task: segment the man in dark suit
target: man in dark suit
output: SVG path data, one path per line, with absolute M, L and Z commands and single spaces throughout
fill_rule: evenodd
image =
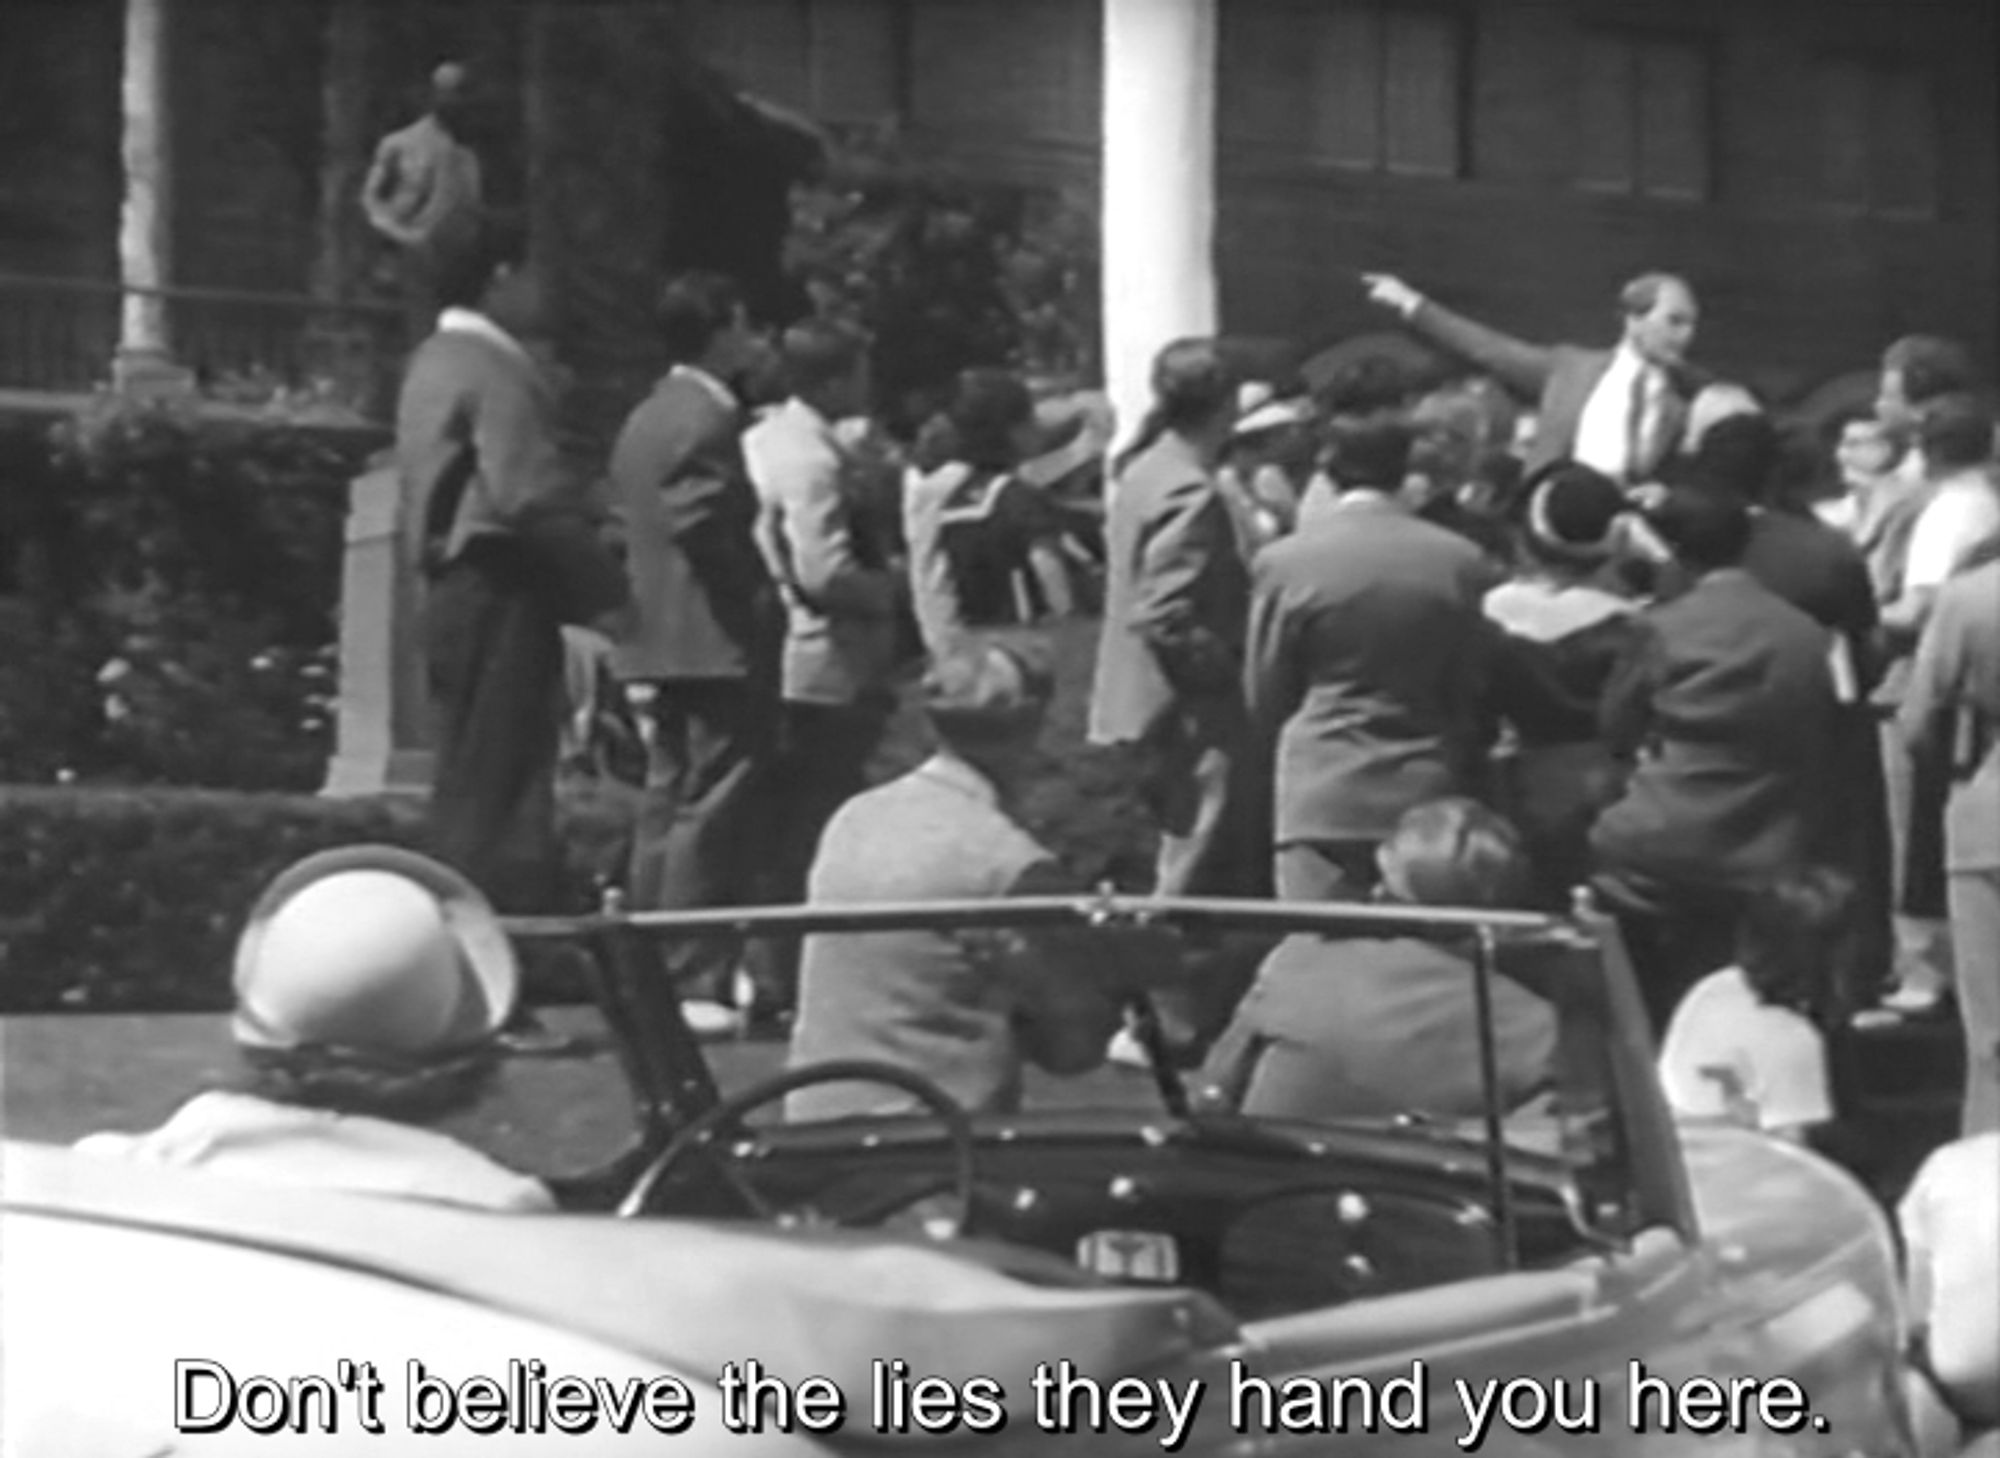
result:
M 1129 747 L 1136 752 L 1142 791 L 1161 833 L 1154 890 L 1163 895 L 1239 894 L 1255 889 L 1251 821 L 1244 816 L 1245 750 L 1241 673 L 1248 576 L 1229 507 L 1218 483 L 1217 468 L 1235 418 L 1235 380 L 1211 340 L 1170 343 L 1155 364 L 1155 411 L 1117 464 L 1106 525 L 1107 574 L 1105 608 L 1093 683 L 1089 730 L 1093 743 Z
M 1398 499 L 1413 439 L 1407 425 L 1385 415 L 1332 426 L 1328 472 L 1340 494 L 1326 511 L 1297 533 L 1271 544 L 1256 558 L 1245 687 L 1257 742 L 1276 745 L 1274 871 L 1278 896 L 1301 902 L 1361 898 L 1376 881 L 1376 851 L 1404 813 L 1419 803 L 1468 792 L 1476 775 L 1488 639 L 1481 602 L 1497 576 L 1477 547 L 1454 532 L 1418 519 Z
M 625 526 L 626 565 L 634 602 L 631 630 L 616 647 L 613 668 L 640 713 L 648 751 L 646 784 L 635 829 L 628 891 L 638 909 L 699 908 L 748 900 L 761 838 L 758 820 L 778 712 L 776 669 L 782 633 L 781 607 L 754 535 L 759 503 L 743 462 L 741 406 L 729 382 L 755 363 L 761 350 L 736 284 L 721 275 L 691 272 L 668 283 L 659 300 L 655 320 L 673 366 L 628 418 L 613 450 L 609 471 Z M 733 948 L 725 941 L 668 943 L 665 958 L 697 1031 L 723 1031 L 732 1022 Z
M 1593 828 L 1594 885 L 1624 925 L 1650 1011 L 1661 1030 L 1685 988 L 1727 961 L 1741 897 L 1773 876 L 1811 864 L 1828 850 L 1826 812 L 1840 794 L 1834 749 L 1838 708 L 1831 662 L 1832 634 L 1742 570 L 1753 523 L 1744 503 L 1719 494 L 1681 490 L 1654 511 L 1654 525 L 1694 581 L 1684 594 L 1648 611 L 1645 632 L 1614 674 L 1602 704 L 1603 731 L 1611 748 L 1635 762 L 1622 797 L 1604 810 Z
M 624 581 L 578 479 L 564 467 L 557 447 L 554 394 L 522 341 L 540 333 L 545 308 L 521 228 L 476 214 L 441 244 L 436 279 L 445 307 L 436 329 L 411 358 L 399 400 L 395 450 L 402 483 L 404 549 L 428 582 L 421 618 L 427 674 L 436 713 L 434 776 L 429 808 L 431 846 L 506 912 L 545 911 L 559 882 L 560 858 L 555 829 L 554 784 L 563 701 L 562 624 L 606 621 L 626 603 Z
M 1741 564 L 1745 573 L 1838 636 L 1834 682 L 1841 706 L 1835 739 L 1843 789 L 1829 818 L 1833 839 L 1826 857 L 1856 882 L 1836 973 L 1837 1004 L 1849 1010 L 1875 1002 L 1892 961 L 1890 830 L 1874 714 L 1866 697 L 1881 675 L 1877 604 L 1867 562 L 1851 539 L 1812 516 L 1788 508 L 1779 501 L 1786 446 L 1776 426 L 1760 412 L 1721 418 L 1701 432 L 1683 466 L 1686 486 L 1720 494 L 1749 508 L 1752 529 Z
M 1396 312 L 1414 332 L 1494 375 L 1511 389 L 1538 402 L 1537 432 L 1526 463 L 1529 475 L 1558 460 L 1572 458 L 1626 484 L 1646 483 L 1675 447 L 1685 427 L 1694 380 L 1684 360 L 1700 318 L 1696 298 L 1687 282 L 1666 273 L 1648 273 L 1629 282 L 1620 293 L 1621 339 L 1614 348 L 1530 344 L 1451 312 L 1392 275 L 1365 275 L 1371 301 Z

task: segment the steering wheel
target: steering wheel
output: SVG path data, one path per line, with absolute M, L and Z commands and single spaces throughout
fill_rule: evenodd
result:
M 634 1218 L 649 1212 L 669 1173 L 693 1154 L 705 1157 L 749 1215 L 775 1222 L 781 1214 L 742 1172 L 736 1157 L 719 1143 L 725 1135 L 739 1132 L 748 1115 L 801 1089 L 832 1083 L 856 1082 L 888 1087 L 912 1096 L 939 1120 L 952 1146 L 951 1194 L 955 1207 L 952 1235 L 963 1234 L 971 1218 L 975 1181 L 975 1138 L 969 1115 L 953 1097 L 931 1079 L 890 1064 L 868 1060 L 837 1060 L 796 1069 L 761 1081 L 725 1099 L 685 1125 L 651 1161 L 615 1211 L 619 1218 Z

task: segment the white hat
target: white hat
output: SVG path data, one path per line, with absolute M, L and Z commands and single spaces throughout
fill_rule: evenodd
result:
M 1312 401 L 1303 397 L 1280 397 L 1272 384 L 1251 380 L 1239 388 L 1237 403 L 1238 418 L 1232 428 L 1232 435 L 1241 438 L 1278 428 L 1295 425 L 1313 419 L 1316 413 Z
M 258 899 L 237 945 L 234 974 L 237 1010 L 233 1031 L 238 1043 L 265 1048 L 321 1047 L 392 1057 L 421 1057 L 467 1049 L 492 1036 L 508 1019 L 518 991 L 519 971 L 513 950 L 491 906 L 470 882 L 434 860 L 394 847 L 369 845 L 339 849 L 309 857 L 279 875 Z

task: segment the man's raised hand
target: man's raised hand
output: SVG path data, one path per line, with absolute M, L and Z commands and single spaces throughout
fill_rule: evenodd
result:
M 1423 301 L 1422 294 L 1394 275 L 1377 273 L 1364 273 L 1360 276 L 1367 288 L 1370 302 L 1389 309 L 1406 318 L 1413 314 Z

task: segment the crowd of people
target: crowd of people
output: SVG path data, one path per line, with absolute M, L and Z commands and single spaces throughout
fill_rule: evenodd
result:
M 1965 1143 L 1917 1184 L 1911 1223 L 1962 1266 L 1965 1207 L 2000 1129 L 2000 487 L 1994 422 L 1965 349 L 1929 336 L 1887 346 L 1876 401 L 1807 437 L 1780 425 L 1753 392 L 1691 363 L 1699 303 L 1685 280 L 1648 273 L 1621 291 L 1611 346 L 1530 345 L 1453 313 L 1395 277 L 1367 276 L 1369 298 L 1466 365 L 1470 379 L 1438 390 L 1365 366 L 1311 390 L 1241 377 L 1216 339 L 1176 340 L 1156 357 L 1152 408 L 1110 463 L 1095 544 L 1104 579 L 1088 736 L 1118 761 L 1158 831 L 1155 893 L 1607 912 L 1623 932 L 1677 1111 L 1808 1139 L 1834 1119 L 1825 1040 L 1835 1025 L 1957 1011 L 1966 1038 Z M 625 894 L 634 909 L 981 899 L 1080 889 L 1022 819 L 1055 686 L 1042 626 L 1074 602 L 1077 520 L 1029 466 L 1048 445 L 1027 383 L 1004 370 L 969 370 L 917 440 L 896 446 L 870 425 L 870 341 L 852 327 L 810 318 L 768 338 L 727 276 L 691 272 L 666 284 L 653 315 L 670 368 L 630 414 L 609 458 L 610 520 L 561 460 L 554 399 L 533 354 L 546 308 L 521 230 L 461 208 L 424 233 L 423 285 L 443 312 L 408 364 L 396 429 L 411 561 L 424 575 L 423 649 L 438 722 L 431 839 L 449 874 L 367 855 L 304 869 L 266 896 L 238 964 L 239 1037 L 261 1068 L 261 1093 L 204 1096 L 165 1128 L 108 1150 L 183 1163 L 288 1142 L 303 1183 L 349 1161 L 356 1186 L 521 1210 L 546 1207 L 547 1192 L 431 1135 L 354 1115 L 378 1105 L 402 1121 L 477 1089 L 516 1002 L 511 952 L 469 944 L 451 904 L 545 910 L 556 879 L 555 786 L 569 629 L 601 635 L 646 756 Z M 1467 966 L 1452 950 L 1408 939 L 1286 938 L 1248 976 L 1163 979 L 1164 933 L 902 931 L 668 943 L 661 958 L 696 1032 L 788 1025 L 793 1066 L 864 1057 L 920 1072 L 973 1111 L 1017 1108 L 1028 1064 L 1071 1075 L 1118 1056 L 1136 1003 L 1212 1104 L 1274 1115 L 1477 1114 L 1483 1096 Z M 1511 1104 L 1544 1088 L 1558 1030 L 1548 1003 L 1503 981 L 1491 1001 L 1495 1080 Z M 935 754 L 888 784 L 868 779 L 914 662 Z M 417 163 L 478 186 L 427 131 L 385 151 L 369 192 L 387 216 Z M 796 1120 L 884 1110 L 889 1091 L 822 1085 L 792 1096 Z M 743 382 L 775 363 L 781 397 L 756 412 Z M 422 885 L 428 908 L 403 907 L 369 875 Z
M 2000 682 L 2000 503 L 1993 420 L 1963 348 L 1915 336 L 1885 350 L 1878 399 L 1809 437 L 1776 421 L 1752 392 L 1690 363 L 1699 305 L 1685 281 L 1654 273 L 1625 287 L 1611 347 L 1531 346 L 1449 312 L 1396 278 L 1369 276 L 1372 299 L 1466 364 L 1470 380 L 1433 390 L 1367 363 L 1307 391 L 1240 377 L 1217 340 L 1177 340 L 1157 356 L 1153 408 L 1111 462 L 1095 544 L 1104 583 L 1088 727 L 1158 828 L 1155 893 L 1352 901 L 1394 893 L 1385 851 L 1410 813 L 1464 802 L 1494 814 L 1521 864 L 1487 903 L 1567 911 L 1583 897 L 1618 920 L 1657 1034 L 1683 1015 L 1754 1031 L 1704 979 L 1731 967 L 1817 1028 L 1957 1010 L 1967 1038 L 1966 1131 L 2000 1123 Z M 980 824 L 1017 803 L 1048 678 L 1035 630 L 1073 602 L 1076 519 L 1026 467 L 1047 444 L 1028 385 L 1004 370 L 972 369 L 917 440 L 899 446 L 870 424 L 869 340 L 849 326 L 810 318 L 768 338 L 725 276 L 689 273 L 664 287 L 654 317 L 672 367 L 630 415 L 609 458 L 610 533 L 557 459 L 551 404 L 528 351 L 542 303 L 518 233 L 485 220 L 435 255 L 444 314 L 408 369 L 398 433 L 417 553 L 429 577 L 426 648 L 439 722 L 435 844 L 505 909 L 540 910 L 553 880 L 553 797 L 565 623 L 599 630 L 646 755 L 626 900 L 639 909 L 982 896 L 1060 884 L 1051 855 Z M 662 954 L 698 1032 L 792 1023 L 801 1049 L 860 1050 L 864 977 L 827 992 L 797 938 L 670 943 Z M 939 757 L 896 785 L 867 785 L 912 662 L 921 662 Z M 1764 979 L 1737 962 L 1745 911 L 1768 901 L 1806 919 L 1789 932 L 1824 949 L 1813 976 Z M 1226 1033 L 1249 977 L 1157 993 L 1169 1041 L 1191 1061 Z M 905 992 L 883 992 L 882 1016 L 920 1022 L 940 1011 Z M 1744 1031 L 1731 1087 L 1755 1090 L 1763 1047 Z M 756 411 L 744 383 L 774 364 L 783 389 Z

